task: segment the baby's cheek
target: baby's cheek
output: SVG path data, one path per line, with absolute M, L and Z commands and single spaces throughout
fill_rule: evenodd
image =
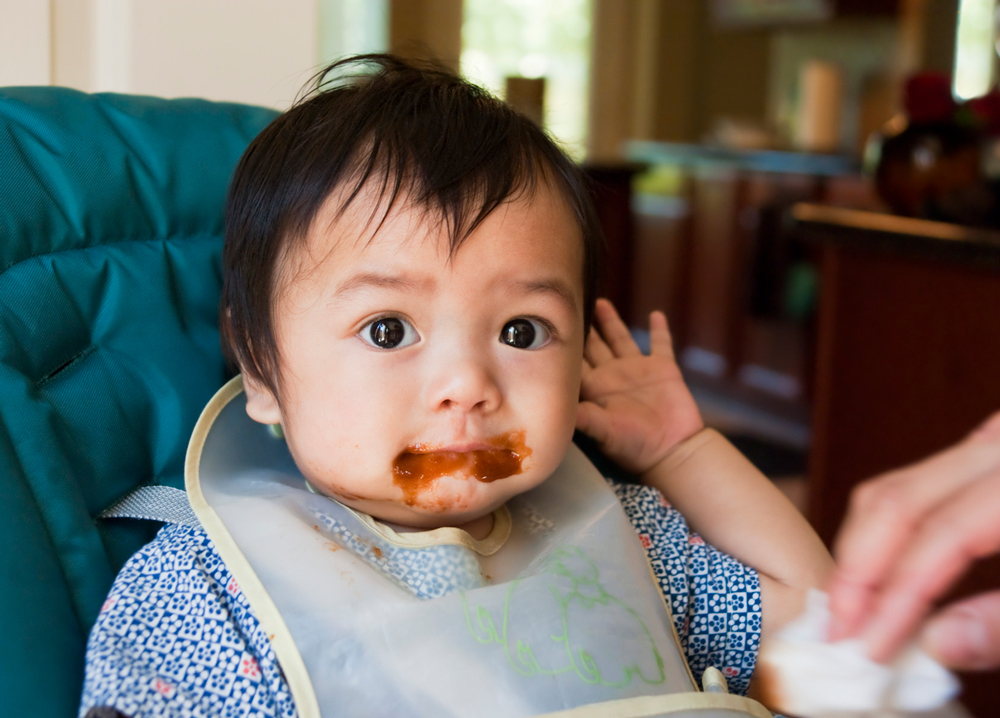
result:
M 554 471 L 562 461 L 570 447 L 576 427 L 576 420 L 579 400 L 575 399 L 564 406 L 549 438 L 548 450 L 544 457 L 548 462 L 546 470 L 550 473 Z
M 296 466 L 305 478 L 318 489 L 348 500 L 370 500 L 378 497 L 379 489 L 377 482 L 363 479 L 366 473 L 365 454 L 359 442 L 338 441 L 323 432 L 309 431 L 298 431 L 287 429 L 286 440 Z

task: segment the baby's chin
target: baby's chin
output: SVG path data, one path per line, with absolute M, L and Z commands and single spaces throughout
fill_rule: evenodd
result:
M 532 488 L 538 483 L 523 474 L 492 482 L 481 482 L 472 478 L 444 475 L 422 487 L 400 489 L 394 486 L 396 496 L 390 499 L 371 499 L 330 493 L 346 505 L 382 521 L 410 528 L 425 530 L 450 526 L 461 526 L 476 520 L 494 511 L 514 496 Z

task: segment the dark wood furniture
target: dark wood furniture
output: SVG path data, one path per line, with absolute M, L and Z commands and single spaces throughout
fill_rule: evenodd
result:
M 673 167 L 682 175 L 682 185 L 674 206 L 661 198 L 637 195 L 631 320 L 634 326 L 643 326 L 650 309 L 665 309 L 669 318 L 680 363 L 686 374 L 698 384 L 806 425 L 809 412 L 812 358 L 810 318 L 785 313 L 783 292 L 796 249 L 781 224 L 785 209 L 800 201 L 872 202 L 870 184 L 858 175 L 853 159 L 841 156 L 774 151 L 743 151 L 707 146 L 652 142 L 629 142 L 626 148 L 628 158 L 655 166 Z
M 635 174 L 642 169 L 641 165 L 633 163 L 586 163 L 583 168 L 591 182 L 591 191 L 596 213 L 604 235 L 605 243 L 600 256 L 599 295 L 610 299 L 627 323 L 632 319 L 632 295 L 631 288 L 633 283 L 635 235 L 632 208 L 632 181 Z
M 850 490 L 865 478 L 918 460 L 959 440 L 987 416 L 1000 408 L 1000 233 L 887 215 L 803 204 L 791 211 L 801 236 L 818 244 L 822 267 L 813 416 L 813 436 L 809 466 L 809 518 L 825 541 L 832 542 L 844 516 Z M 966 706 L 978 717 L 995 716 L 1000 700 L 1000 672 L 963 676 Z M 1000 558 L 982 562 L 953 593 L 960 596 L 1000 587 Z

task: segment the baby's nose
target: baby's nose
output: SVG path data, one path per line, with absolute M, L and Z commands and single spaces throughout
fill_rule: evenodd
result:
M 427 387 L 427 400 L 429 408 L 433 411 L 451 411 L 488 413 L 494 411 L 500 406 L 502 399 L 501 391 L 487 363 L 475 357 L 465 356 L 442 361 L 439 366 L 432 368 L 432 378 Z

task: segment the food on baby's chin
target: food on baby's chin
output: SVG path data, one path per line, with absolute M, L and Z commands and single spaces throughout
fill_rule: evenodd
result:
M 523 469 L 522 461 L 533 453 L 525 443 L 525 431 L 521 430 L 492 437 L 486 442 L 491 447 L 466 451 L 437 450 L 426 445 L 409 446 L 397 456 L 393 463 L 394 483 L 403 490 L 405 503 L 412 507 L 418 500 L 420 495 L 442 476 L 455 476 L 475 479 L 484 483 L 489 483 L 521 473 Z

